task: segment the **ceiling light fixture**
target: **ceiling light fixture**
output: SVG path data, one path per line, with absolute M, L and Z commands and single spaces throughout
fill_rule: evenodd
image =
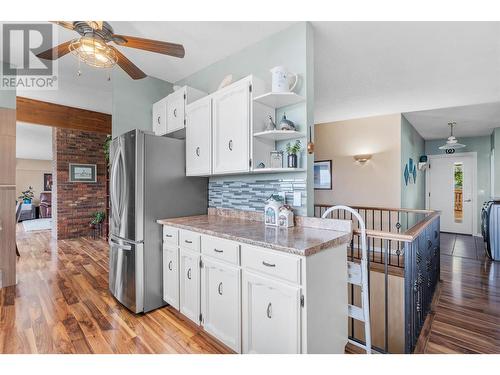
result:
M 363 154 L 359 155 L 355 155 L 354 157 L 355 161 L 356 161 L 363 164 L 365 163 L 372 158 L 372 155 L 370 154 Z
M 451 121 L 447 123 L 450 127 L 450 135 L 447 140 L 445 144 L 439 147 L 440 150 L 446 150 L 446 151 L 450 150 L 454 150 L 466 147 L 466 145 L 459 143 L 455 136 L 453 134 L 453 129 L 456 124 L 456 122 L 451 122 Z
M 117 57 L 115 52 L 111 47 L 107 45 L 105 41 L 94 35 L 95 36 L 83 36 L 80 38 L 74 39 L 69 46 L 71 53 L 78 57 L 79 60 L 91 66 L 99 68 L 113 68 L 117 63 Z

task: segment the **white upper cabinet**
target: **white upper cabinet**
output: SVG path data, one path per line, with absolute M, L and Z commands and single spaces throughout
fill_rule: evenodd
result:
M 212 159 L 212 106 L 211 108 L 212 98 L 208 96 L 197 101 L 191 104 L 186 107 L 186 176 L 211 175 Z
M 210 257 L 203 256 L 203 266 L 201 270 L 201 291 L 202 325 L 206 331 L 216 337 L 229 347 L 238 353 L 241 352 L 241 322 L 240 271 L 239 267 L 231 266 L 211 260 Z
M 153 132 L 157 135 L 162 135 L 166 134 L 167 130 L 166 123 L 167 115 L 167 111 L 166 98 L 164 98 L 153 104 L 152 113 L 152 128 Z
M 186 120 L 185 114 L 186 112 L 186 105 L 203 97 L 206 96 L 206 93 L 188 86 L 184 86 L 161 100 L 153 104 L 153 130 L 156 135 L 164 135 L 176 132 L 185 128 Z
M 250 171 L 250 136 L 251 104 L 250 99 L 251 81 L 248 79 L 243 79 L 213 94 L 213 174 L 238 173 L 243 173 Z

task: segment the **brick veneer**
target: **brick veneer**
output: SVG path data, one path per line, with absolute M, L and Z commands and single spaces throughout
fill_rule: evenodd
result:
M 53 219 L 56 224 L 53 228 L 55 238 L 61 239 L 88 236 L 90 232 L 89 224 L 92 213 L 99 211 L 105 211 L 106 205 L 106 163 L 103 150 L 103 146 L 107 135 L 100 133 L 86 132 L 72 129 L 54 128 L 53 141 L 54 172 L 53 177 Z M 69 163 L 97 164 L 97 183 L 79 183 L 69 182 Z

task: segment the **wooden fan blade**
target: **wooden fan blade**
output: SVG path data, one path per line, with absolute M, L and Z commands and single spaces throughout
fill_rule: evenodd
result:
M 122 54 L 119 50 L 112 46 L 110 46 L 115 52 L 117 56 L 117 63 L 131 78 L 135 80 L 145 78 L 147 75 L 140 69 Z
M 116 34 L 112 36 L 117 39 L 114 40 L 118 45 L 134 48 L 140 49 L 172 56 L 182 58 L 184 57 L 185 53 L 184 47 L 182 45 L 173 43 L 159 41 L 147 39 Z
M 74 30 L 73 21 L 48 21 L 50 22 L 58 25 L 65 28 L 72 30 Z
M 68 42 L 63 43 L 52 48 L 38 54 L 37 55 L 38 58 L 49 60 L 54 60 L 59 58 L 65 55 L 70 52 L 69 47 L 71 43 L 71 41 L 66 41 Z

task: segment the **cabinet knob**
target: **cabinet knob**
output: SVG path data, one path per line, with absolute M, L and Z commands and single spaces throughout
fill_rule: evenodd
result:
M 174 117 L 177 117 L 177 109 L 175 108 L 173 112 Z
M 229 150 L 232 151 L 233 149 L 233 141 L 231 140 L 229 140 L 228 145 Z
M 221 281 L 218 286 L 218 291 L 219 295 L 223 296 L 222 295 L 223 293 L 222 294 L 222 289 L 223 285 Z
M 200 154 L 200 147 L 197 147 L 196 150 L 196 154 L 199 158 Z
M 168 264 L 168 268 L 171 272 L 172 270 L 172 262 L 171 260 Z
M 187 277 L 190 281 L 191 279 L 191 268 L 189 268 L 187 272 Z
M 267 307 L 267 316 L 270 320 L 272 317 L 272 305 L 270 302 Z

